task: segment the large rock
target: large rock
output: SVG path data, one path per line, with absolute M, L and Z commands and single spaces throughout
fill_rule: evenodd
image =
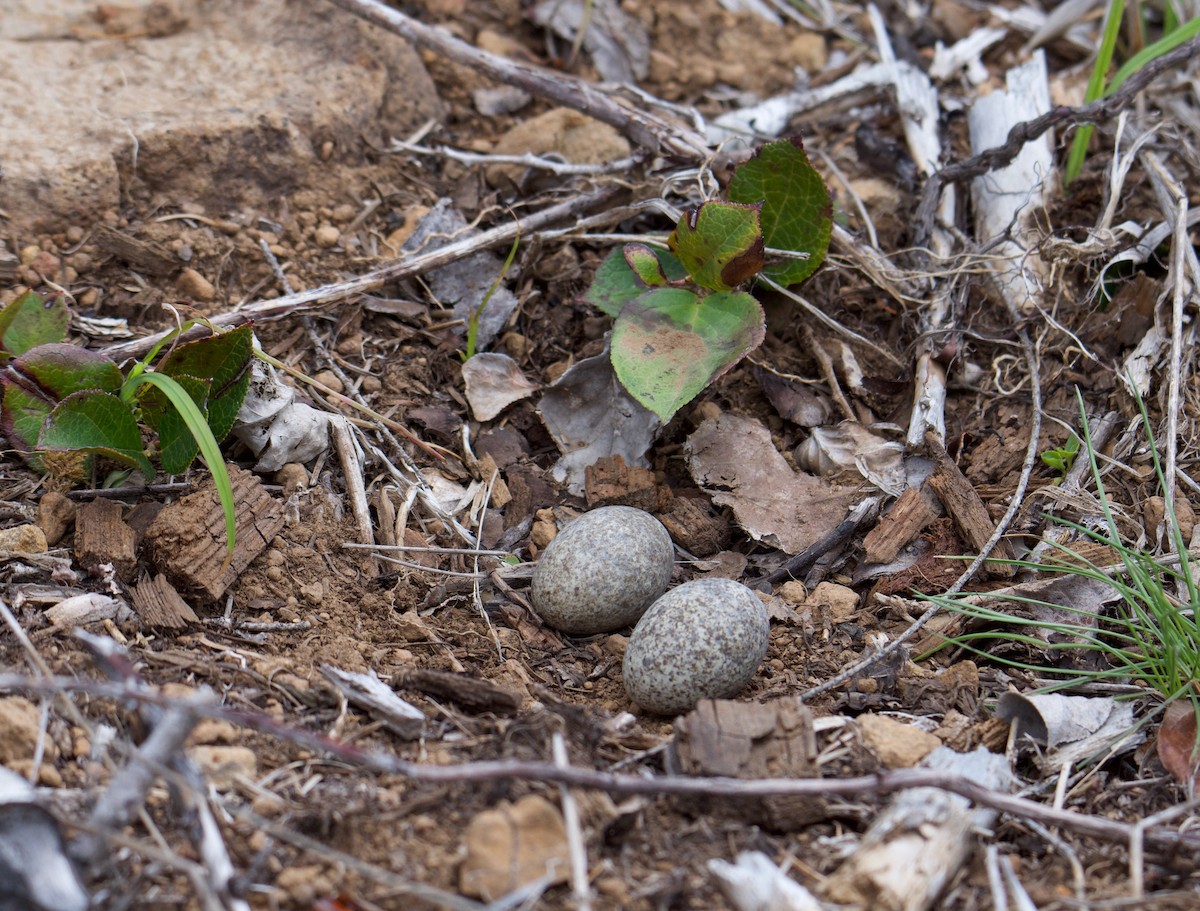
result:
M 398 36 L 386 34 L 327 4 L 280 0 L 138 0 L 117 6 L 82 0 L 6 0 L 0 32 L 0 170 L 0 205 L 18 231 L 90 221 L 131 195 L 200 205 L 215 215 L 247 207 L 259 208 L 313 182 L 326 166 L 321 156 L 354 154 L 363 136 L 375 142 L 387 135 L 402 135 L 442 111 L 434 86 L 415 52 Z

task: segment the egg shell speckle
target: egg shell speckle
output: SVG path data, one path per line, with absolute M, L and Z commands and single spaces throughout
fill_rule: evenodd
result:
M 634 624 L 668 586 L 673 566 L 673 546 L 667 530 L 651 514 L 630 507 L 614 506 L 590 510 L 564 527 L 545 549 L 535 569 L 531 586 L 531 601 L 536 611 L 549 626 L 569 634 L 588 635 L 615 631 Z
M 632 632 L 625 655 L 623 668 L 624 684 L 629 697 L 645 710 L 660 714 L 679 714 L 689 711 L 703 698 L 732 698 L 750 682 L 766 655 L 769 637 L 769 620 L 765 606 L 749 588 L 729 579 L 702 579 L 685 583 L 665 594 L 650 607 Z

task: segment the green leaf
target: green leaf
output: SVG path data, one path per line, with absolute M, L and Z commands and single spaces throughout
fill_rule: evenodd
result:
M 641 282 L 648 287 L 659 287 L 667 285 L 668 281 L 661 264 L 654 250 L 645 244 L 635 243 L 629 243 L 623 249 L 623 255 L 625 260 Z
M 625 305 L 646 291 L 647 286 L 634 271 L 626 259 L 623 249 L 614 248 L 597 269 L 591 286 L 581 299 L 593 305 L 609 316 L 616 317 Z M 654 252 L 667 281 L 672 282 L 686 278 L 687 271 L 675 256 L 666 250 L 656 248 Z
M 165 357 L 156 368 L 157 373 L 178 378 L 184 376 L 211 381 L 207 402 L 207 422 L 218 443 L 226 437 L 233 425 L 247 391 L 250 379 L 249 363 L 252 356 L 253 335 L 249 325 L 180 346 Z
M 745 203 L 762 202 L 761 223 L 766 247 L 808 253 L 806 260 L 791 259 L 768 265 L 763 271 L 766 276 L 785 286 L 797 284 L 811 275 L 824 259 L 830 240 L 832 225 L 832 205 L 829 191 L 820 175 L 810 164 L 800 139 L 796 137 L 765 144 L 755 156 L 737 168 L 726 190 L 729 200 Z
M 14 356 L 20 355 L 39 345 L 62 342 L 65 338 L 70 320 L 70 311 L 61 297 L 48 302 L 33 291 L 28 291 L 7 305 L 0 313 L 0 347 L 5 355 Z
M 617 376 L 631 395 L 666 422 L 708 385 L 761 343 L 765 334 L 764 312 L 756 300 L 746 292 L 718 292 L 702 297 L 686 289 L 665 288 L 648 291 L 625 307 L 615 321 L 610 354 Z
M 726 292 L 761 271 L 764 263 L 764 238 L 760 223 L 760 202 L 747 204 L 711 201 L 686 212 L 668 239 L 668 245 L 688 271 L 692 282 L 710 290 Z
M 208 420 L 184 386 L 173 377 L 158 372 L 146 372 L 130 380 L 135 388 L 147 383 L 161 390 L 181 417 L 191 435 L 198 444 L 202 457 L 212 476 L 223 508 L 226 523 L 227 543 L 226 567 L 234 552 L 236 529 L 236 507 L 231 482 L 217 441 L 209 426 Z
M 140 469 L 147 479 L 153 479 L 155 471 L 142 450 L 141 432 L 131 409 L 117 396 L 107 392 L 87 390 L 73 393 L 57 404 L 48 417 L 38 439 L 37 449 L 47 452 L 79 452 L 101 455 Z
M 153 428 L 159 439 L 159 458 L 163 471 L 169 474 L 181 474 L 189 467 L 199 451 L 199 444 L 188 428 L 185 420 L 160 388 L 152 384 L 143 384 L 140 399 L 143 420 Z M 181 375 L 173 378 L 190 397 L 207 421 L 208 415 L 207 402 L 211 384 L 211 380 Z
M 1088 104 L 1103 96 L 1108 69 L 1112 61 L 1123 20 L 1124 0 L 1109 0 L 1101 40 L 1085 92 L 1084 103 Z M 1073 182 L 1078 176 L 1086 159 L 1088 145 L 1094 128 L 1091 124 L 1080 125 L 1076 132 L 1069 152 L 1063 180 L 1065 186 Z
M 44 422 L 58 402 L 75 392 L 90 390 L 113 392 L 120 388 L 122 380 L 118 366 L 107 357 L 70 344 L 56 343 L 37 346 L 11 361 L 0 373 L 0 382 L 4 387 L 3 407 L 0 411 L 0 424 L 13 447 L 26 454 L 34 450 Z

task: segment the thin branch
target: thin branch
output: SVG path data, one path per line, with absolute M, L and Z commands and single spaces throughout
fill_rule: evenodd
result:
M 710 154 L 707 140 L 697 132 L 622 104 L 590 83 L 571 75 L 515 62 L 475 47 L 455 37 L 443 28 L 422 23 L 377 0 L 328 0 L 333 4 L 402 37 L 415 46 L 433 51 L 456 63 L 467 66 L 499 82 L 518 87 L 530 93 L 569 107 L 614 127 L 639 145 L 666 157 L 691 162 L 703 160 Z
M 980 176 L 1014 161 L 1026 144 L 1056 127 L 1101 122 L 1110 119 L 1131 106 L 1143 89 L 1165 72 L 1177 70 L 1200 52 L 1200 37 L 1191 40 L 1147 64 L 1133 75 L 1113 95 L 1079 107 L 1059 106 L 1036 118 L 1016 124 L 1010 131 L 1004 143 L 965 160 L 948 165 L 930 176 L 925 185 L 916 215 L 916 246 L 925 246 L 932 232 L 936 212 L 942 191 L 947 185 Z
M 541 761 L 509 760 L 471 762 L 448 766 L 406 761 L 384 751 L 359 747 L 290 725 L 262 713 L 232 709 L 220 704 L 212 693 L 183 698 L 170 696 L 138 684 L 62 678 L 35 678 L 12 674 L 0 674 L 0 691 L 49 692 L 75 692 L 156 705 L 188 715 L 218 718 L 323 753 L 359 768 L 425 782 L 479 782 L 514 779 L 546 782 L 628 795 L 705 795 L 740 800 L 765 797 L 834 795 L 852 797 L 888 794 L 926 786 L 957 794 L 977 804 L 1109 842 L 1129 844 L 1135 828 L 1130 824 L 1043 805 L 1030 799 L 990 790 L 977 782 L 931 769 L 884 770 L 877 774 L 841 779 L 771 779 L 749 780 L 713 777 L 627 775 Z M 1143 834 L 1144 844 L 1200 851 L 1200 832 L 1180 832 L 1165 827 L 1147 827 Z
M 620 186 L 609 185 L 587 194 L 582 194 L 522 217 L 518 221 L 508 220 L 494 228 L 431 251 L 406 257 L 354 278 L 283 296 L 273 300 L 262 300 L 238 309 L 215 315 L 207 321 L 218 327 L 234 326 L 249 322 L 277 319 L 314 309 L 321 305 L 358 296 L 385 283 L 407 278 L 443 266 L 479 251 L 511 244 L 518 233 L 525 238 L 535 231 L 609 203 L 625 191 Z M 102 350 L 116 361 L 142 356 L 171 334 L 172 329 L 134 340 L 113 345 Z M 208 328 L 196 327 L 195 337 L 207 334 Z M 191 331 L 180 340 L 193 338 Z

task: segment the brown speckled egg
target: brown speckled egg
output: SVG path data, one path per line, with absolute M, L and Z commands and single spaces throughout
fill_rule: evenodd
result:
M 627 506 L 614 506 L 595 509 L 572 521 L 548 544 L 535 569 L 530 590 L 533 608 L 549 626 L 566 633 L 585 635 L 610 632 L 632 625 L 667 588 L 673 567 L 673 546 L 666 528 L 650 514 Z
M 625 654 L 623 670 L 625 688 L 630 698 L 644 709 L 662 715 L 690 712 L 701 699 L 733 697 L 751 681 L 767 652 L 770 624 L 765 606 L 748 587 L 727 579 L 702 579 L 685 583 L 665 594 L 648 609 L 631 634 Z

